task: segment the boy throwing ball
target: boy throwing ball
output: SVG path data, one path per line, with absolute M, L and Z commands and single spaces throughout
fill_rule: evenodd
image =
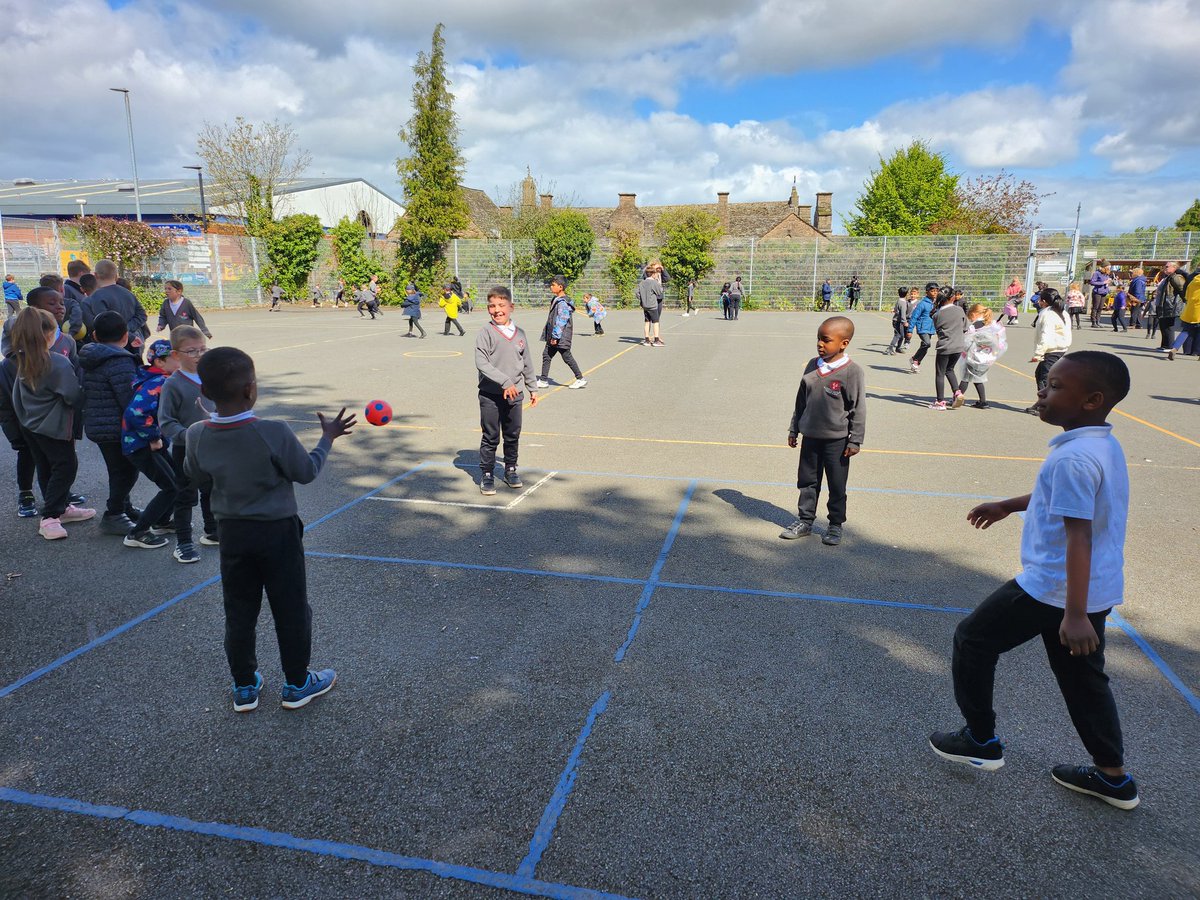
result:
M 848 317 L 836 316 L 825 320 L 818 329 L 817 355 L 806 367 L 798 390 L 788 435 L 788 447 L 796 448 L 798 436 L 802 435 L 797 479 L 799 491 L 798 519 L 780 533 L 782 539 L 798 539 L 812 533 L 823 476 L 827 478 L 829 490 L 828 509 L 829 524 L 821 543 L 831 546 L 840 545 L 846 514 L 846 490 L 850 458 L 859 453 L 865 434 L 865 381 L 861 368 L 845 353 L 854 335 L 854 324 Z
M 1042 421 L 1063 428 L 1063 433 L 1053 438 L 1031 494 L 977 506 L 968 513 L 968 522 L 983 530 L 1013 513 L 1025 512 L 1020 551 L 1022 572 L 989 596 L 955 630 L 952 666 L 955 698 L 967 724 L 956 732 L 934 732 L 929 744 L 940 757 L 993 771 L 1004 765 L 1003 746 L 995 732 L 992 684 L 999 655 L 1040 636 L 1074 725 L 1095 764 L 1088 766 L 1055 765 L 1051 774 L 1056 783 L 1128 811 L 1140 803 L 1135 782 L 1124 768 L 1122 735 L 1117 709 L 1104 668 L 1105 617 L 1123 598 L 1123 553 L 1130 490 L 1124 454 L 1105 418 L 1128 393 L 1131 378 L 1124 362 L 1112 353 L 1083 350 L 1067 355 L 1052 366 L 1035 407 Z
M 518 385 L 523 384 L 529 392 L 531 406 L 536 405 L 535 380 L 532 359 L 525 331 L 511 321 L 513 306 L 509 289 L 503 286 L 495 286 L 490 289 L 487 300 L 490 321 L 481 329 L 476 339 L 475 359 L 478 372 L 478 390 L 482 435 L 479 454 L 481 471 L 480 490 L 485 495 L 495 495 L 494 469 L 497 447 L 503 435 L 504 448 L 505 482 L 510 488 L 520 488 L 523 484 L 517 470 L 519 440 L 522 422 L 523 395 Z
M 272 611 L 286 683 L 282 689 L 282 707 L 293 710 L 330 691 L 337 678 L 333 669 L 310 672 L 311 610 L 307 600 L 302 523 L 298 515 L 293 483 L 312 483 L 321 469 L 336 438 L 351 432 L 356 416 L 346 416 L 344 407 L 331 422 L 318 412 L 323 435 L 315 448 L 307 453 L 285 422 L 258 419 L 252 411 L 258 395 L 252 358 L 236 348 L 221 347 L 204 353 L 197 367 L 203 395 L 216 405 L 210 420 L 192 424 L 186 432 L 186 473 L 200 491 L 211 490 L 212 511 L 217 519 L 225 616 L 225 648 L 233 679 L 234 711 L 246 713 L 257 708 L 263 680 L 257 669 L 255 632 L 264 588 Z

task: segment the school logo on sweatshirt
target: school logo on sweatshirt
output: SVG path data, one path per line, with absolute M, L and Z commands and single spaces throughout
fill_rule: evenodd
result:
M 841 390 L 842 384 L 840 381 L 834 380 L 829 385 L 830 390 L 834 392 L 838 392 Z

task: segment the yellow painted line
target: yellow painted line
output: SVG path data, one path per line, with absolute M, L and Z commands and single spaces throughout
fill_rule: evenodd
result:
M 442 359 L 460 357 L 464 354 L 460 351 L 444 350 L 446 351 L 430 350 L 425 351 L 410 351 L 403 354 L 404 357 L 423 359 Z
M 630 345 L 602 362 L 583 372 L 585 377 L 591 374 L 606 365 L 614 361 L 631 350 L 640 346 L 640 344 L 630 344 Z M 566 385 L 560 385 L 539 395 L 539 405 L 550 395 L 566 388 Z M 524 406 L 525 410 L 531 407 L 531 403 L 527 402 Z
M 1168 436 L 1195 447 L 1200 448 L 1200 443 L 1136 416 L 1114 407 L 1113 412 L 1124 417 Z M 1030 380 L 1035 380 L 1032 376 L 1004 365 L 997 362 L 993 364 Z

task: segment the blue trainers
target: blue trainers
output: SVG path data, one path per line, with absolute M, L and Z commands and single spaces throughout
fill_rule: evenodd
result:
M 263 685 L 262 674 L 256 671 L 255 675 L 256 683 L 250 686 L 241 686 L 234 684 L 233 689 L 234 701 L 233 708 L 235 712 L 249 712 L 255 710 L 259 703 L 259 695 Z
M 334 669 L 324 669 L 317 672 L 310 671 L 303 685 L 297 686 L 289 683 L 284 685 L 281 692 L 283 709 L 295 709 L 305 706 L 313 699 L 330 691 L 336 681 L 337 675 Z

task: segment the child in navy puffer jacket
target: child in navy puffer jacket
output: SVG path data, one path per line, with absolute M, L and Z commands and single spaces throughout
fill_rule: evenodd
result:
M 107 470 L 109 486 L 108 501 L 99 527 L 103 533 L 123 536 L 131 531 L 140 512 L 131 505 L 129 497 L 138 477 L 138 470 L 122 451 L 122 419 L 134 393 L 133 383 L 140 370 L 137 358 L 125 349 L 128 339 L 126 323 L 119 313 L 108 311 L 97 316 L 93 323 L 93 342 L 85 345 L 79 351 L 85 397 L 84 428 L 87 437 L 98 445 Z
M 152 343 L 148 352 L 148 366 L 135 377 L 133 396 L 124 412 L 121 428 L 122 451 L 136 468 L 160 489 L 123 540 L 124 546 L 151 549 L 165 547 L 169 542 L 165 537 L 152 531 L 152 526 L 169 518 L 172 513 L 177 493 L 175 474 L 168 449 L 158 425 L 158 404 L 164 381 L 179 367 L 171 354 L 172 348 L 169 340 L 161 339 Z

